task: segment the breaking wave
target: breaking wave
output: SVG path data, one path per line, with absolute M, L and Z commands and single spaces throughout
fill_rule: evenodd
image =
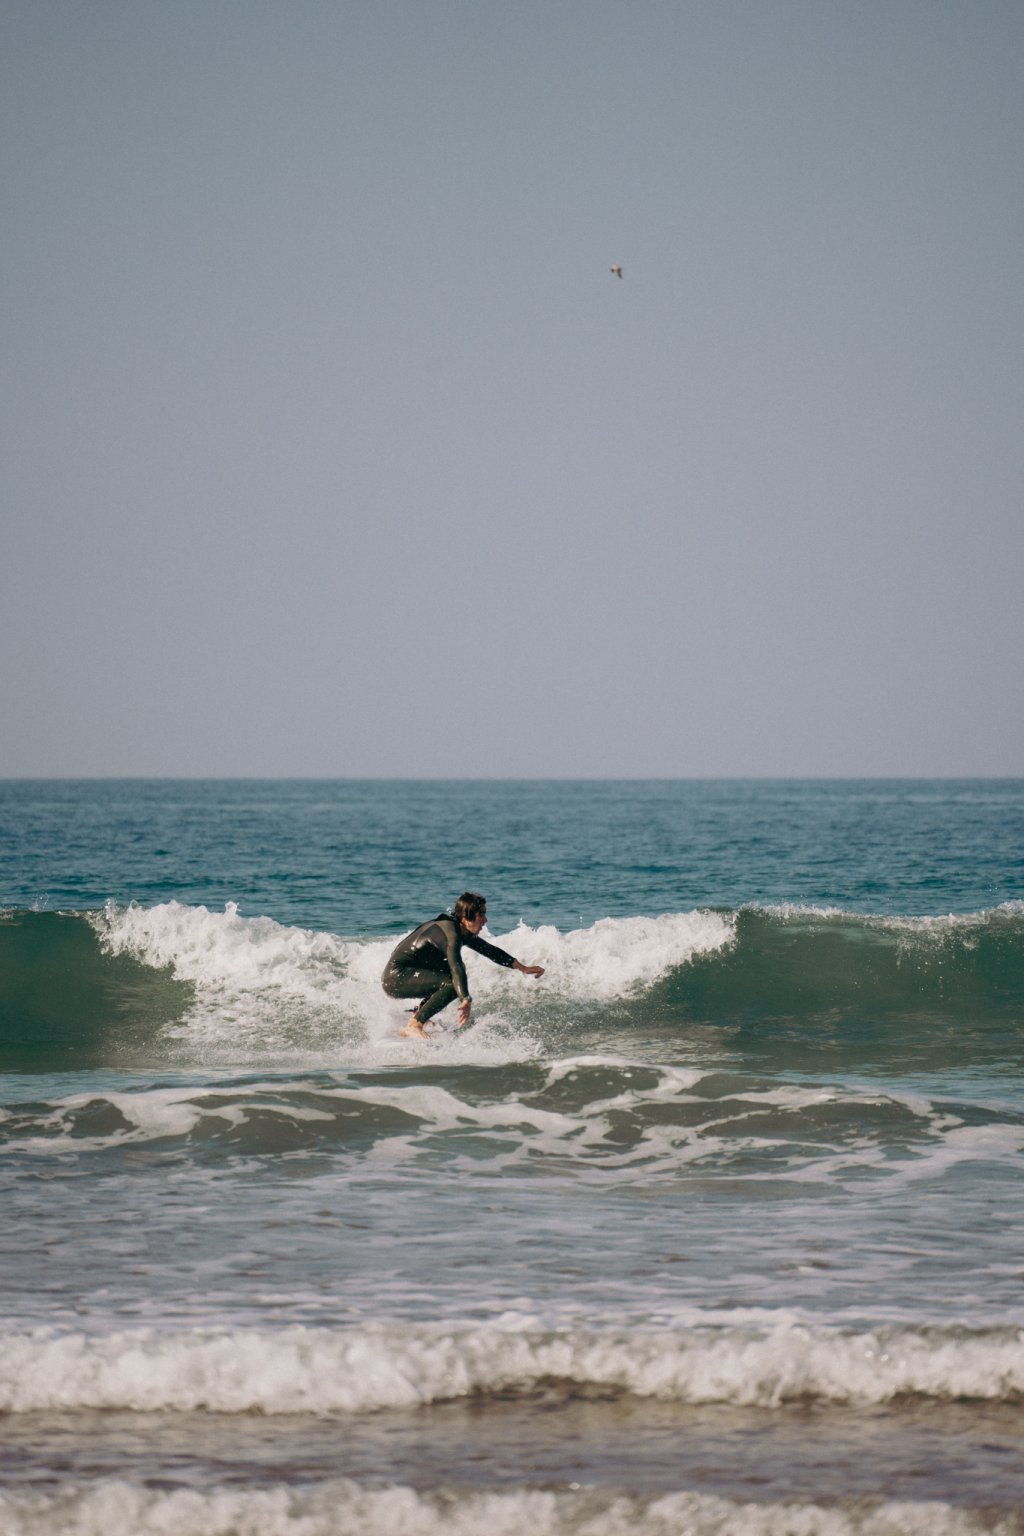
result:
M 1024 903 L 1012 903 L 968 917 L 886 918 L 799 908 L 708 910 L 604 920 L 572 932 L 522 926 L 497 941 L 547 972 L 539 985 L 468 955 L 478 1021 L 499 1020 L 535 1043 L 550 1031 L 601 1020 L 618 1028 L 705 1025 L 810 1038 L 888 1031 L 894 1039 L 922 1028 L 955 1036 L 960 1059 L 985 1035 L 988 1056 L 1001 1048 L 993 1035 L 1007 1028 L 1007 1050 L 1019 1051 L 1019 1024 L 1024 1017 Z M 342 1041 L 348 1049 L 373 1049 L 394 1036 L 400 1012 L 382 994 L 378 980 L 395 938 L 345 937 L 278 924 L 269 917 L 245 917 L 230 903 L 221 913 L 172 901 L 152 907 L 110 907 L 97 913 L 8 912 L 0 916 L 0 1044 L 8 1064 L 23 1067 L 124 1064 L 151 1059 L 154 1041 L 178 1041 L 179 1059 L 193 1049 L 196 1060 L 321 1060 Z
M 566 1395 L 585 1390 L 691 1404 L 725 1403 L 766 1409 L 797 1401 L 866 1406 L 910 1398 L 1018 1403 L 1024 1399 L 1024 1329 L 894 1326 L 859 1332 L 793 1320 L 661 1330 L 543 1329 L 526 1317 L 512 1316 L 503 1325 L 381 1324 L 346 1330 L 295 1325 L 278 1330 L 214 1328 L 171 1333 L 140 1329 L 97 1336 L 44 1329 L 0 1335 L 0 1411 L 110 1410 L 332 1415 L 415 1408 L 470 1397 L 529 1393 L 544 1384 L 560 1384 Z

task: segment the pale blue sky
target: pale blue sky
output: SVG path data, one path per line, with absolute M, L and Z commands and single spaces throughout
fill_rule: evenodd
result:
M 1019 0 L 700 0 L 358 0 L 1 0 L 0 11 L 3 555 L 0 565 L 0 775 L 915 775 L 1024 773 L 1021 592 L 1024 569 L 1024 7 Z

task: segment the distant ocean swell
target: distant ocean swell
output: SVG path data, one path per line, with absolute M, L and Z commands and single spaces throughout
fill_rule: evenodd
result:
M 472 1490 L 451 1486 L 427 1493 L 405 1486 L 370 1489 L 340 1477 L 310 1485 L 269 1489 L 227 1487 L 212 1493 L 178 1487 L 172 1491 L 111 1480 L 87 1488 L 63 1487 L 59 1493 L 0 1493 L 0 1518 L 6 1536 L 137 1536 L 141 1532 L 187 1532 L 189 1536 L 363 1536 L 571 1536 L 983 1536 L 1022 1536 L 1024 1519 L 1016 1513 L 963 1509 L 933 1501 L 864 1499 L 833 1504 L 800 1503 L 756 1504 L 685 1491 L 645 1499 L 595 1488 Z
M 975 915 L 944 918 L 878 917 L 812 909 L 754 908 L 610 919 L 570 932 L 524 927 L 498 939 L 526 961 L 547 967 L 542 984 L 528 984 L 471 957 L 471 978 L 480 1017 L 497 1014 L 539 1030 L 612 1013 L 618 1027 L 651 1022 L 805 1029 L 943 1024 L 977 1035 L 1024 1020 L 1024 903 L 1011 903 Z M 214 1046 L 242 1027 L 250 1031 L 252 1046 L 285 1052 L 330 1041 L 367 1042 L 393 1034 L 396 1012 L 379 991 L 379 976 L 394 939 L 345 938 L 241 916 L 231 904 L 222 913 L 172 902 L 149 908 L 112 908 L 94 914 L 12 911 L 0 915 L 0 1045 L 10 1066 L 121 1063 L 168 1029 Z
M 0 1412 L 95 1410 L 337 1415 L 415 1408 L 462 1399 L 529 1394 L 544 1386 L 567 1397 L 584 1392 L 688 1404 L 725 1404 L 769 1409 L 796 1402 L 865 1407 L 915 1399 L 938 1403 L 969 1400 L 1014 1404 L 1024 1401 L 1024 1330 L 1012 1327 L 977 1329 L 955 1326 L 893 1326 L 860 1331 L 793 1321 L 653 1330 L 544 1329 L 515 1316 L 502 1325 L 378 1324 L 345 1330 L 292 1325 L 281 1329 L 223 1327 L 165 1332 L 149 1328 L 95 1335 L 46 1329 L 0 1334 Z

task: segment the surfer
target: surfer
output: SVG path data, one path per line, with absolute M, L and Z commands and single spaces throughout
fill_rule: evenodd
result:
M 404 999 L 421 998 L 408 1023 L 400 1032 L 402 1036 L 425 1038 L 425 1024 L 453 1000 L 459 997 L 458 1028 L 464 1027 L 469 1021 L 472 1003 L 461 953 L 463 944 L 499 965 L 537 978 L 544 974 L 542 966 L 526 966 L 505 951 L 478 937 L 486 922 L 486 899 L 477 893 L 465 892 L 457 900 L 451 914 L 443 913 L 419 926 L 400 942 L 391 955 L 382 977 L 382 986 L 389 997 Z

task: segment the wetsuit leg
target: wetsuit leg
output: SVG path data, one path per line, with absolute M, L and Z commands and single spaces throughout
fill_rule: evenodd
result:
M 401 999 L 417 998 L 422 1000 L 416 1010 L 416 1016 L 422 1024 L 450 1004 L 456 996 L 456 990 L 448 973 L 423 970 L 404 969 L 388 965 L 382 978 L 383 990 L 391 997 Z

